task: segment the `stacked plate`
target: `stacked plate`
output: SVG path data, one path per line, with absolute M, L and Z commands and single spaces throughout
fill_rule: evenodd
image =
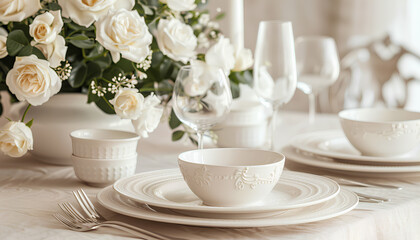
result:
M 386 157 L 364 156 L 351 145 L 341 130 L 332 130 L 328 131 L 323 131 L 307 133 L 297 136 L 292 140 L 290 145 L 283 148 L 282 153 L 286 156 L 286 160 L 314 167 L 343 172 L 355 175 L 384 176 L 420 176 L 420 148 L 404 155 L 392 157 Z
M 201 200 L 193 194 L 187 185 L 178 169 L 169 169 L 142 173 L 119 180 L 115 184 L 100 191 L 97 196 L 99 203 L 110 210 L 125 215 L 137 218 L 161 222 L 190 225 L 213 227 L 256 227 L 298 224 L 318 221 L 338 216 L 346 213 L 353 209 L 358 203 L 358 197 L 352 192 L 341 189 L 335 181 L 327 178 L 310 174 L 287 171 L 283 172 L 278 183 L 268 197 L 256 205 L 241 207 L 215 207 L 203 205 Z

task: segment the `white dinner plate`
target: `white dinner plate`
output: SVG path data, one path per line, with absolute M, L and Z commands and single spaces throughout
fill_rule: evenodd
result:
M 342 131 L 343 130 L 330 130 L 328 131 L 321 131 L 306 133 L 297 136 L 291 141 L 291 145 L 297 149 L 322 156 L 350 161 L 373 163 L 397 164 L 412 163 L 420 163 L 420 148 L 404 155 L 391 157 L 385 157 L 365 156 L 355 149 L 347 139 Z
M 268 217 L 244 219 L 225 219 L 198 217 L 189 216 L 181 214 L 168 210 L 163 212 L 154 210 L 150 208 L 146 205 L 135 202 L 115 192 L 111 185 L 101 190 L 97 196 L 98 201 L 101 205 L 110 210 L 127 216 L 154 221 L 160 222 L 198 226 L 215 227 L 261 227 L 299 224 L 323 220 L 335 217 L 347 213 L 357 206 L 358 202 L 358 198 L 356 194 L 347 190 L 342 189 L 337 196 L 325 202 L 302 208 L 293 209 L 280 212 L 276 215 Z
M 288 160 L 289 161 L 314 167 L 332 170 L 344 171 L 350 173 L 354 175 L 360 175 L 373 176 L 386 177 L 409 176 L 420 176 L 420 165 L 374 165 L 356 164 L 336 161 L 333 159 L 325 157 L 321 157 L 313 154 L 298 150 L 292 146 L 286 146 L 281 151 L 286 157 L 286 164 Z
M 117 181 L 113 186 L 118 193 L 134 201 L 147 204 L 153 206 L 177 210 L 213 213 L 236 214 L 244 214 L 257 213 L 271 213 L 274 211 L 303 207 L 316 204 L 331 199 L 339 193 L 340 187 L 336 182 L 328 178 L 323 177 L 310 174 L 288 171 L 283 171 L 279 181 L 272 191 L 264 200 L 257 204 L 250 206 L 224 207 L 216 207 L 203 205 L 202 201 L 191 191 L 184 180 L 182 175 L 178 169 L 167 169 L 137 174 Z

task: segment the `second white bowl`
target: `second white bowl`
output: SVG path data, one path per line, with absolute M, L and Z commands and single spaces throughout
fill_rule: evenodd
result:
M 106 159 L 125 159 L 137 154 L 137 145 L 140 137 L 137 134 L 130 132 L 116 130 L 98 129 L 80 129 L 70 133 L 70 135 L 72 142 L 73 155 L 79 157 L 85 158 Z
M 369 108 L 363 109 L 353 109 L 341 111 L 339 114 L 340 122 L 345 135 L 351 144 L 364 155 L 371 156 L 386 156 L 386 157 L 406 154 L 418 146 L 420 146 L 420 113 L 407 111 L 402 109 L 391 109 Z
M 285 157 L 279 153 L 264 150 L 237 148 L 217 148 L 213 149 L 196 150 L 185 152 L 179 155 L 178 163 L 184 179 L 193 193 L 197 195 L 206 205 L 215 206 L 243 206 L 256 204 L 267 196 L 272 190 L 277 183 L 284 167 Z

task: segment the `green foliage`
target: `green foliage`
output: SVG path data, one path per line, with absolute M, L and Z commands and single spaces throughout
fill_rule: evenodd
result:
M 68 42 L 77 47 L 82 49 L 86 49 L 93 48 L 95 45 L 95 40 L 83 34 L 76 34 L 74 35 L 66 38 L 67 42 Z
M 115 97 L 115 92 L 109 91 L 102 95 L 98 93 L 97 89 L 107 89 L 115 78 L 129 78 L 133 75 L 137 76 L 138 82 L 135 87 L 145 96 L 155 92 L 165 105 L 171 100 L 173 88 L 179 69 L 185 64 L 172 59 L 162 53 L 154 36 L 150 49 L 153 51 L 150 68 L 142 69 L 135 63 L 122 57 L 117 63 L 113 62 L 109 51 L 96 41 L 96 31 L 94 23 L 88 27 L 78 25 L 69 18 L 62 17 L 64 25 L 60 34 L 65 39 L 67 48 L 66 61 L 71 65 L 72 70 L 68 79 L 62 82 L 61 92 L 78 92 L 87 93 L 87 103 L 94 102 L 103 112 L 110 114 L 116 114 L 109 100 Z M 10 92 L 5 82 L 6 75 L 13 67 L 16 57 L 34 55 L 41 59 L 47 59 L 37 47 L 33 46 L 34 41 L 29 32 L 29 27 L 36 15 L 49 11 L 62 10 L 57 0 L 51 1 L 42 1 L 43 8 L 34 15 L 20 22 L 11 22 L 1 25 L 9 32 L 6 43 L 8 55 L 0 60 L 0 91 L 5 90 L 11 94 L 12 101 L 18 102 L 16 97 Z M 167 5 L 158 0 L 135 0 L 134 8 L 144 19 L 151 33 L 155 32 L 160 20 L 173 17 L 173 13 Z M 219 33 L 218 29 L 200 23 L 200 18 L 209 12 L 205 9 L 206 3 L 200 0 L 196 0 L 197 10 L 191 11 L 179 12 L 179 19 L 193 27 L 196 36 L 202 33 L 212 41 L 216 39 Z M 239 97 L 239 84 L 252 84 L 252 71 L 232 72 L 230 75 L 232 96 Z M 180 130 L 181 123 L 172 109 L 169 124 L 170 128 L 174 130 L 171 138 L 176 141 L 184 137 L 186 133 L 191 141 L 197 145 L 196 139 L 190 133 Z M 205 55 L 198 49 L 199 54 L 196 59 L 205 61 Z M 219 13 L 211 21 L 218 20 L 224 18 L 224 13 Z M 216 85 L 211 89 L 215 93 L 220 92 Z M 140 74 L 147 75 L 146 79 L 140 78 Z M 0 103 L 0 116 L 4 107 Z M 28 127 L 33 124 L 32 120 L 27 123 Z M 204 108 L 206 103 L 202 102 Z
M 87 67 L 85 63 L 81 62 L 74 66 L 68 81 L 71 87 L 76 88 L 78 88 L 82 86 L 85 82 L 87 74 Z
M 229 76 L 231 87 L 232 97 L 235 98 L 239 97 L 240 95 L 239 83 L 240 84 L 245 84 L 251 86 L 252 86 L 253 82 L 253 79 L 252 70 L 244 70 L 246 71 L 238 72 L 231 72 L 231 74 Z
M 181 122 L 176 115 L 173 109 L 172 109 L 169 121 L 169 125 L 171 129 L 174 129 L 180 126 L 181 124 Z
M 172 141 L 177 141 L 179 140 L 184 136 L 185 132 L 180 130 L 176 130 L 178 131 L 174 131 L 172 134 Z
M 33 124 L 34 119 L 31 119 L 30 121 L 26 123 L 26 126 L 30 128 Z

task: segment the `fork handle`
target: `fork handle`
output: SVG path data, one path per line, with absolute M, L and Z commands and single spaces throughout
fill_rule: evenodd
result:
M 130 233 L 134 235 L 139 234 L 143 235 L 138 237 L 140 237 L 144 238 L 144 235 L 146 235 L 150 237 L 153 237 L 160 240 L 172 240 L 170 239 L 160 235 L 141 228 L 136 227 L 132 225 L 123 222 L 117 221 L 104 221 L 106 222 L 102 222 L 101 225 L 106 225 L 111 227 L 112 226 L 116 226 L 121 227 L 117 229 L 119 229 Z

